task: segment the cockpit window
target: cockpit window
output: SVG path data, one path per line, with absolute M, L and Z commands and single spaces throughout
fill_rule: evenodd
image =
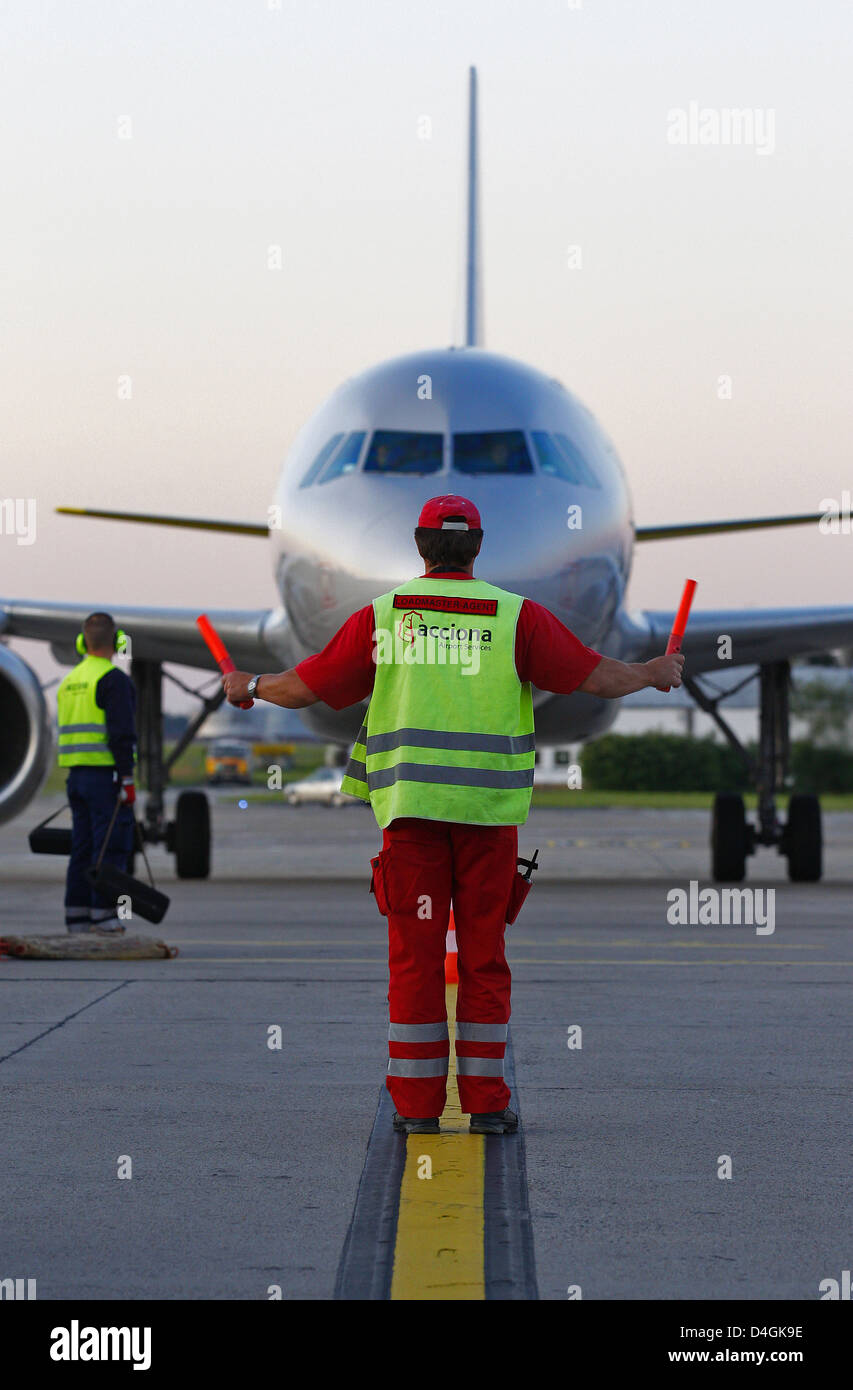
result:
M 344 474 L 352 472 L 356 469 L 366 435 L 366 431 L 354 431 L 349 433 L 343 443 L 334 455 L 319 478 L 320 484 L 324 484 Z
M 583 480 L 581 473 L 564 454 L 555 441 L 547 432 L 533 430 L 531 435 L 541 472 L 547 475 L 560 477 L 576 485 L 582 484 Z
M 579 472 L 582 483 L 591 488 L 600 488 L 600 483 L 594 472 L 588 463 L 579 447 L 573 444 L 565 433 L 556 433 L 554 437 L 566 460 Z
M 315 480 L 320 471 L 328 461 L 344 437 L 343 433 L 337 433 L 322 448 L 316 457 L 300 483 L 301 489 L 310 486 Z
M 546 475 L 557 476 L 577 485 L 593 488 L 600 488 L 599 482 L 579 448 L 571 443 L 567 435 L 563 433 L 551 435 L 543 431 L 533 430 L 531 435 L 541 471 Z
M 484 433 L 456 433 L 453 437 L 453 466 L 456 471 L 468 474 L 529 474 L 534 471 L 522 430 L 507 430 Z
M 441 433 L 421 433 L 402 431 L 378 430 L 374 432 L 365 463 L 365 472 L 423 475 L 440 472 L 443 460 L 443 437 Z

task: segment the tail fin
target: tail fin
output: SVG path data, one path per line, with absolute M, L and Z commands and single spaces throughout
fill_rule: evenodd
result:
M 468 142 L 467 197 L 465 281 L 464 290 L 464 346 L 481 346 L 483 342 L 483 328 L 479 204 L 479 170 L 477 92 L 477 70 L 472 66 L 469 70 L 469 119 Z

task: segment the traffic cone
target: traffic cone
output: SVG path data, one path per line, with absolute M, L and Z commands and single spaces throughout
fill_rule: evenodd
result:
M 450 910 L 449 924 L 446 937 L 445 980 L 447 984 L 458 984 L 458 959 L 455 923 L 452 906 Z

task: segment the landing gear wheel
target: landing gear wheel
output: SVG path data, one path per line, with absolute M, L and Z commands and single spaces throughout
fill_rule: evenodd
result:
M 820 803 L 816 795 L 799 793 L 791 796 L 789 804 L 788 817 L 783 836 L 782 851 L 788 858 L 788 876 L 792 882 L 815 882 L 820 880 L 822 873 L 822 829 Z
M 711 837 L 712 859 L 712 875 L 716 882 L 742 882 L 746 874 L 746 857 L 749 850 L 749 839 L 743 797 L 735 793 L 720 793 L 715 796 L 713 807 Z
M 206 879 L 210 874 L 211 840 L 209 805 L 205 793 L 196 791 L 187 791 L 180 794 L 177 801 L 175 822 L 170 827 L 169 847 L 175 854 L 177 876 L 183 879 Z

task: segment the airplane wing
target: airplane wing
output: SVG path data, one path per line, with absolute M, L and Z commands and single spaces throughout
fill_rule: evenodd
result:
M 837 648 L 853 646 L 853 607 L 825 607 L 719 610 L 692 612 L 682 646 L 688 674 L 694 675 L 727 667 L 761 664 L 822 653 Z M 627 616 L 622 626 L 620 658 L 629 661 L 644 661 L 664 652 L 675 614 L 671 611 L 649 611 Z M 720 660 L 720 638 L 731 637 L 731 659 Z
M 815 514 L 720 520 L 716 521 L 680 523 L 635 527 L 635 542 L 684 538 L 692 536 L 719 534 L 804 525 L 818 525 L 825 517 Z M 56 507 L 59 514 L 142 524 L 269 538 L 269 524 L 221 520 L 173 515 L 129 512 L 96 508 Z
M 811 524 L 817 527 L 824 519 L 824 515 L 808 514 L 784 516 L 748 518 L 689 523 L 678 523 L 653 526 L 635 527 L 635 539 L 638 543 L 653 540 L 680 539 L 693 536 L 740 532 Z
M 693 673 L 719 669 L 718 643 L 721 634 L 732 637 L 732 665 L 747 665 L 822 652 L 836 647 L 853 646 L 853 607 L 754 610 L 723 610 L 692 615 L 683 647 Z M 206 667 L 213 665 L 195 626 L 195 614 L 188 610 L 127 608 L 109 609 L 134 638 L 134 650 L 143 657 Z M 283 613 L 267 611 L 210 613 L 239 667 L 251 668 L 272 652 L 287 661 L 286 622 Z M 42 637 L 57 643 L 71 641 L 88 609 L 80 605 L 44 604 L 0 601 L 0 637 L 5 619 L 7 635 Z M 815 513 L 635 527 L 636 542 L 817 524 L 823 519 Z M 263 524 L 100 509 L 59 507 L 58 513 L 144 524 L 268 537 L 269 527 Z M 674 614 L 663 612 L 649 612 L 622 618 L 617 654 L 627 660 L 645 660 L 664 651 Z
M 74 651 L 74 641 L 88 613 L 106 608 L 131 639 L 131 655 L 138 659 L 165 662 L 216 670 L 216 665 L 196 625 L 197 613 L 195 609 L 140 607 L 104 603 L 54 602 L 0 598 L 0 638 L 16 637 L 43 640 L 51 644 L 58 659 L 73 663 L 78 659 Z M 239 669 L 254 669 L 268 666 L 272 654 L 285 663 L 288 656 L 286 620 L 281 610 L 210 610 L 208 614 Z
M 57 514 L 144 524 L 198 530 L 220 534 L 234 534 L 269 539 L 268 524 L 171 515 L 121 511 L 93 508 L 56 507 Z

